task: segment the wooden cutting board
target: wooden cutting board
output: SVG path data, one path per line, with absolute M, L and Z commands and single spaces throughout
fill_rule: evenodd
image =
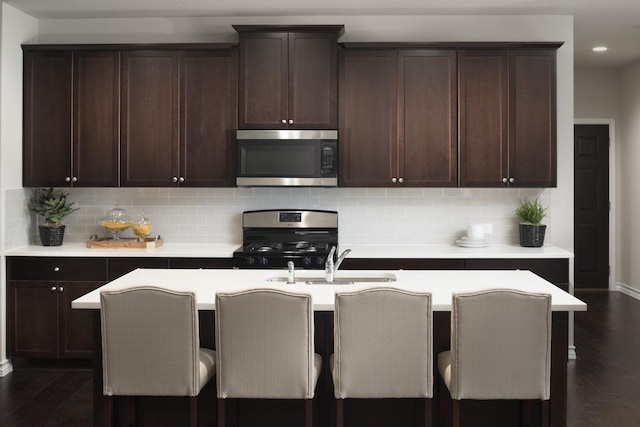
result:
M 162 238 L 150 237 L 141 242 L 136 238 L 121 238 L 117 240 L 110 238 L 105 238 L 91 239 L 87 241 L 87 247 L 97 249 L 154 249 L 162 246 L 163 242 Z

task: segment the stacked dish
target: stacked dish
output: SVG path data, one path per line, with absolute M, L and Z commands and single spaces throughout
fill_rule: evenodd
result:
M 490 244 L 487 238 L 477 239 L 471 239 L 466 236 L 464 236 L 456 240 L 456 244 L 461 247 L 470 248 L 479 248 L 486 247 Z

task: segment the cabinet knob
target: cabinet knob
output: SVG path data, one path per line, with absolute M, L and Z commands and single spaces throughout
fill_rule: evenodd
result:
M 74 176 L 71 181 L 75 183 L 76 182 L 78 181 L 77 177 Z
M 59 286 L 58 288 L 58 292 L 60 292 L 60 293 L 64 291 L 64 287 L 63 286 Z
M 181 183 L 185 182 L 185 178 L 184 177 L 180 177 L 179 180 L 180 184 Z
M 401 176 L 398 180 L 399 183 L 403 183 L 403 179 Z
M 178 179 L 175 175 L 172 179 L 173 184 L 174 183 L 177 183 L 178 181 Z
M 286 124 L 287 123 L 286 119 L 282 119 L 281 122 L 282 124 Z
M 58 287 L 55 286 L 51 287 L 50 291 L 53 292 L 54 292 L 58 289 L 56 288 Z
M 514 183 L 515 181 L 516 180 L 512 177 L 509 178 L 509 183 Z
M 53 270 L 55 272 L 56 272 L 60 271 L 60 267 L 56 266 L 55 266 Z
M 508 181 L 506 177 L 503 177 L 502 180 L 503 183 L 507 183 Z
M 67 176 L 66 178 L 65 176 L 65 182 L 71 182 L 71 177 Z
M 290 119 L 288 120 L 288 124 L 290 124 L 290 125 L 294 123 L 294 120 Z
M 391 181 L 393 182 L 391 183 L 396 183 L 397 182 L 397 178 L 396 177 L 392 177 Z

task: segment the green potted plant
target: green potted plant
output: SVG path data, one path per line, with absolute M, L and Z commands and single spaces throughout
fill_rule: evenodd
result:
M 523 200 L 515 211 L 515 215 L 520 219 L 519 229 L 520 245 L 524 247 L 539 247 L 543 246 L 546 229 L 546 225 L 540 223 L 547 214 L 547 208 L 543 207 L 538 198 L 532 200 Z
M 76 202 L 69 202 L 67 198 L 69 194 L 60 190 L 54 190 L 53 188 L 45 189 L 34 189 L 29 205 L 29 209 L 34 212 L 42 218 L 42 222 L 38 224 L 40 239 L 43 246 L 58 246 L 62 245 L 65 230 L 65 226 L 62 221 L 64 217 L 79 209 L 72 206 Z

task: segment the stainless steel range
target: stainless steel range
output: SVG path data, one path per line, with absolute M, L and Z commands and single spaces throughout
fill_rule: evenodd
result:
M 289 260 L 293 262 L 296 268 L 303 269 L 324 269 L 326 260 L 332 248 L 338 244 L 338 216 L 336 211 L 306 210 L 269 210 L 247 211 L 243 213 L 243 245 L 233 253 L 233 268 L 287 268 Z

